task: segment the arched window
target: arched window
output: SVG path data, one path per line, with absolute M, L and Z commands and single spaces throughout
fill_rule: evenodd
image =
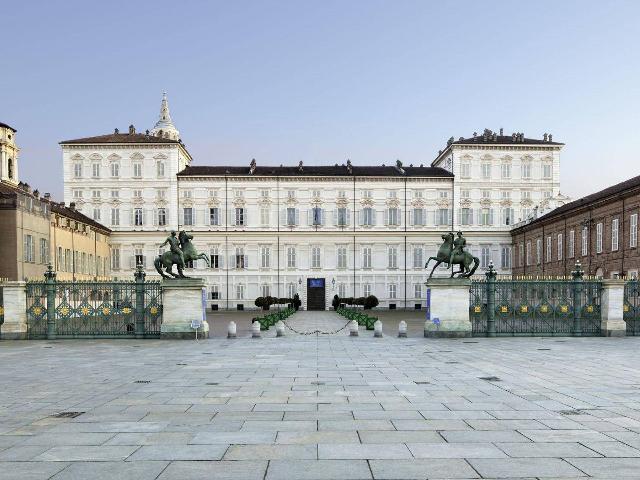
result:
M 13 173 L 14 168 L 13 164 L 13 160 L 14 159 L 10 158 L 8 160 L 8 177 L 9 179 L 13 179 L 14 171 Z

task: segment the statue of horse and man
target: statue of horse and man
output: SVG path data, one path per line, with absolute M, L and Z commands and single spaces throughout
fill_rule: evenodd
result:
M 183 272 L 187 262 L 204 259 L 208 267 L 210 263 L 208 256 L 204 253 L 198 253 L 191 241 L 194 237 L 182 230 L 176 236 L 176 232 L 172 230 L 169 237 L 159 246 L 162 247 L 168 244 L 170 249 L 157 257 L 154 262 L 154 266 L 160 275 L 165 278 L 187 278 Z M 177 273 L 173 273 L 173 265 L 177 265 Z M 162 271 L 163 266 L 166 269 Z
M 429 278 L 431 278 L 436 268 L 442 263 L 446 263 L 451 267 L 458 264 L 459 269 L 456 273 L 452 267 L 451 278 L 457 275 L 457 278 L 467 278 L 473 275 L 480 263 L 479 258 L 472 255 L 465 250 L 466 244 L 466 240 L 461 231 L 458 231 L 456 236 L 451 232 L 442 235 L 441 237 L 444 241 L 438 250 L 437 255 L 429 258 L 424 266 L 426 270 L 431 260 L 435 260 L 436 264 L 431 271 Z

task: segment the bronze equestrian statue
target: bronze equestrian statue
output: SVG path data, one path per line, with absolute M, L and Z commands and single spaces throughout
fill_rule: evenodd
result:
M 451 279 L 457 274 L 457 278 L 468 278 L 474 274 L 480 263 L 479 258 L 472 255 L 465 250 L 466 244 L 466 240 L 459 230 L 454 240 L 454 234 L 450 232 L 441 236 L 444 241 L 440 247 L 435 257 L 430 257 L 425 264 L 425 270 L 431 260 L 435 260 L 436 264 L 431 271 L 429 278 L 432 278 L 434 271 L 441 263 L 446 262 L 449 266 L 456 265 L 460 266 L 460 271 L 454 272 L 452 268 Z
M 184 275 L 183 270 L 185 268 L 186 262 L 204 259 L 208 267 L 210 266 L 209 257 L 204 253 L 198 253 L 191 241 L 194 237 L 181 230 L 176 238 L 176 231 L 171 231 L 170 236 L 159 246 L 161 247 L 169 243 L 170 249 L 157 257 L 154 262 L 154 265 L 159 274 L 164 278 L 189 278 Z M 177 274 L 172 271 L 173 265 L 177 265 Z M 165 272 L 161 271 L 164 266 Z

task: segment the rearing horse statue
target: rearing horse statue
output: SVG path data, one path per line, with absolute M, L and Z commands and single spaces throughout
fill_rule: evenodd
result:
M 189 278 L 184 275 L 183 270 L 184 266 L 181 261 L 179 254 L 169 250 L 158 256 L 154 261 L 154 265 L 159 274 L 165 278 Z M 198 253 L 191 241 L 194 237 L 184 231 L 180 231 L 178 235 L 180 246 L 185 264 L 190 261 L 194 261 L 200 259 L 204 259 L 208 267 L 210 267 L 210 262 L 208 256 L 204 253 Z M 177 274 L 172 271 L 173 265 L 177 266 Z M 162 267 L 165 267 L 165 272 L 162 271 Z
M 425 265 L 425 270 L 432 259 L 437 261 L 428 278 L 432 277 L 435 270 L 440 264 L 444 262 L 450 265 L 458 265 L 461 269 L 455 273 L 452 268 L 451 279 L 457 274 L 458 278 L 467 278 L 474 274 L 480 263 L 479 258 L 472 255 L 464 250 L 463 243 L 457 250 L 454 244 L 454 234 L 451 232 L 440 236 L 444 241 L 440 247 L 435 257 L 433 256 L 428 259 Z

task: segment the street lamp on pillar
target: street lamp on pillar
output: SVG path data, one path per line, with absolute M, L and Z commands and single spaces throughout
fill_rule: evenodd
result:
M 334 277 L 331 282 L 332 286 L 332 291 L 336 290 L 335 289 L 335 285 L 336 281 Z

